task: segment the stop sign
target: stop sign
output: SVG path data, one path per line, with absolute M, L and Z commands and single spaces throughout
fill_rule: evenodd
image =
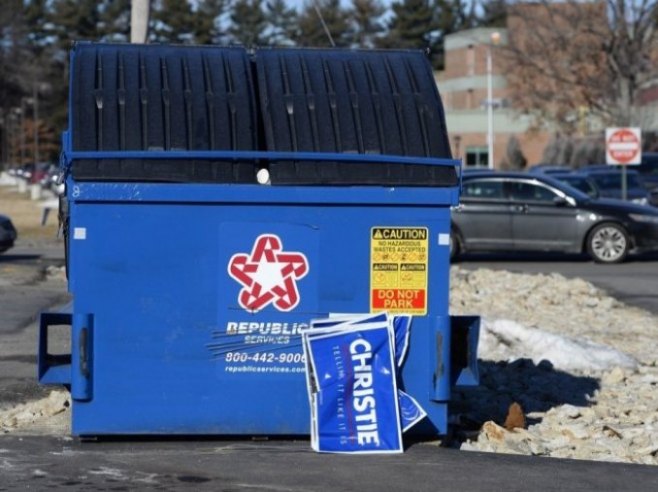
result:
M 641 160 L 641 128 L 606 128 L 606 160 L 607 164 L 620 164 L 624 165 L 633 164 L 640 164 Z

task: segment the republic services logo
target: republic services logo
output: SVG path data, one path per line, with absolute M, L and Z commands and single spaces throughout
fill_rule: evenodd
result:
M 284 252 L 281 239 L 273 234 L 263 234 L 256 238 L 251 254 L 240 253 L 234 254 L 229 261 L 228 268 L 229 275 L 243 286 L 239 293 L 238 298 L 239 305 L 250 312 L 258 312 L 270 304 L 280 311 L 291 311 L 299 304 L 300 298 L 296 282 L 306 276 L 309 270 L 308 260 L 304 254 L 299 252 Z

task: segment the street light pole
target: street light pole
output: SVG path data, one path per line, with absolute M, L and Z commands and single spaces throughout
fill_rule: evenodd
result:
M 131 22 L 130 43 L 146 43 L 147 39 L 150 10 L 150 4 L 149 0 L 133 0 L 131 3 Z
M 487 141 L 488 145 L 488 169 L 493 170 L 494 168 L 494 141 L 493 118 L 493 89 L 492 46 L 497 44 L 500 38 L 500 32 L 493 32 L 491 35 L 491 41 L 487 47 L 487 57 L 486 61 L 487 79 L 487 109 L 488 131 Z
M 39 130 L 38 126 L 39 121 L 38 104 L 38 94 L 36 82 L 33 86 L 33 105 L 34 111 L 33 117 L 34 123 L 34 161 L 36 165 L 39 161 Z
M 25 119 L 25 109 L 24 98 L 21 98 L 21 108 L 16 108 L 17 112 L 20 116 L 20 131 L 19 135 L 20 141 L 20 164 L 21 166 L 25 164 Z
M 5 117 L 4 109 L 0 106 L 0 123 L 2 130 L 0 144 L 0 168 L 4 168 L 4 165 L 8 162 L 7 151 L 7 142 L 8 118 Z

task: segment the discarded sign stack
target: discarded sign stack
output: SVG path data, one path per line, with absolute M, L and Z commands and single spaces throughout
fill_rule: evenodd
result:
M 306 356 L 306 373 L 311 413 L 311 444 L 314 451 L 340 453 L 395 453 L 403 451 L 402 434 L 426 416 L 425 412 L 413 398 L 398 388 L 398 369 L 402 364 L 408 347 L 412 316 L 391 316 L 383 314 L 332 315 L 327 319 L 312 321 L 310 328 L 302 333 L 304 351 Z

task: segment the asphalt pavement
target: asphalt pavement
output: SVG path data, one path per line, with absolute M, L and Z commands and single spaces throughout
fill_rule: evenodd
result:
M 0 438 L 0 491 L 33 488 L 39 490 L 65 488 L 69 490 L 131 490 L 135 489 L 241 491 L 464 491 L 481 492 L 504 491 L 658 491 L 658 471 L 656 467 L 622 464 L 457 451 L 424 444 L 411 445 L 404 454 L 382 456 L 320 455 L 310 451 L 308 441 L 208 441 L 190 440 L 107 442 L 83 443 L 51 438 L 6 438 Z
M 105 440 L 85 442 L 65 436 L 23 436 L 8 434 L 0 437 L 0 491 L 24 489 L 111 490 L 130 490 L 134 489 L 256 491 L 360 490 L 395 491 L 403 490 L 526 491 L 580 490 L 649 491 L 658 490 L 658 467 L 457 451 L 431 443 L 407 443 L 405 454 L 380 456 L 320 455 L 312 452 L 306 439 L 251 440 L 190 438 Z M 18 248 L 0 258 L 0 266 L 16 275 L 25 275 L 33 279 L 16 290 L 0 285 L 0 402 L 23 400 L 39 395 L 42 390 L 35 382 L 36 338 L 35 312 L 67 300 L 64 282 L 43 282 L 42 270 L 49 264 L 62 264 L 63 258 L 57 248 Z M 581 276 L 603 287 L 612 286 L 619 296 L 639 305 L 646 305 L 657 313 L 655 279 L 658 259 L 644 259 L 613 266 L 596 265 L 584 259 L 495 258 L 489 257 L 465 258 L 460 264 L 466 268 L 486 267 L 528 272 L 558 271 L 568 276 Z M 640 283 L 652 291 L 640 292 Z

